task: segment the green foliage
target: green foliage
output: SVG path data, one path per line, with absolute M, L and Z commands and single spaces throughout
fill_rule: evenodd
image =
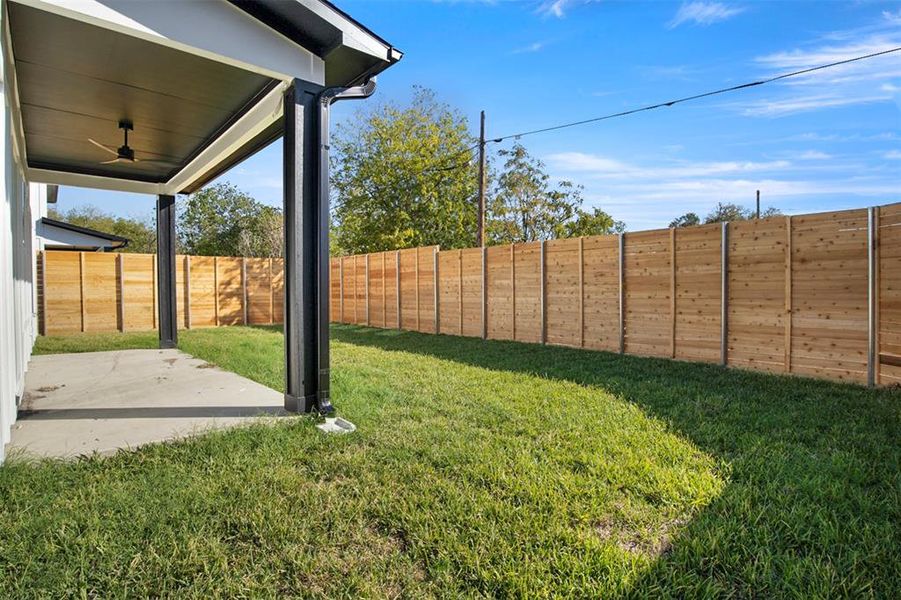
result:
M 704 222 L 707 224 L 712 223 L 748 220 L 754 219 L 756 215 L 756 211 L 742 207 L 743 206 L 733 203 L 726 203 L 720 202 L 706 217 Z M 769 207 L 761 212 L 761 218 L 764 218 L 781 215 L 781 211 L 774 207 Z
M 331 144 L 334 156 L 331 178 L 334 205 L 333 214 L 335 247 L 351 254 L 435 244 L 447 249 L 473 246 L 475 242 L 477 211 L 477 164 L 469 151 L 474 142 L 469 133 L 466 119 L 447 105 L 439 102 L 431 90 L 416 87 L 410 104 L 402 107 L 391 104 L 363 109 L 349 122 L 337 128 Z
M 695 212 L 688 212 L 670 222 L 669 227 L 673 228 L 686 227 L 700 225 L 700 218 Z
M 332 393 L 342 414 L 359 426 L 354 435 L 323 436 L 308 418 L 281 418 L 278 425 L 259 425 L 105 457 L 30 463 L 13 459 L 0 469 L 0 588 L 8 598 L 100 597 L 521 598 L 894 598 L 901 587 L 897 542 L 901 538 L 900 391 L 727 369 L 718 366 L 539 345 L 336 326 L 332 328 Z M 281 329 L 235 327 L 181 331 L 181 350 L 278 390 L 284 385 Z M 113 349 L 127 346 L 156 347 L 153 333 L 38 338 L 37 352 Z
M 500 156 L 506 159 L 498 179 L 494 195 L 489 201 L 487 230 L 489 241 L 496 244 L 516 243 L 586 235 L 598 235 L 624 229 L 624 225 L 613 220 L 608 214 L 597 208 L 588 213 L 581 209 L 583 188 L 568 181 L 561 181 L 555 188 L 551 185 L 549 175 L 545 172 L 543 162 L 529 154 L 525 147 L 518 143 L 508 150 L 500 150 Z
M 152 253 L 156 251 L 156 240 L 155 227 L 149 219 L 145 220 L 116 216 L 102 211 L 91 205 L 70 208 L 66 211 L 59 211 L 53 207 L 48 210 L 49 218 L 127 238 L 129 242 L 127 246 L 118 251 L 136 253 Z
M 187 197 L 180 211 L 177 231 L 182 252 L 195 255 L 222 256 L 251 256 L 266 257 L 282 255 L 283 237 L 282 217 L 279 209 L 264 205 L 230 183 L 221 183 L 201 189 Z
M 565 223 L 563 227 L 564 237 L 583 237 L 608 234 L 613 233 L 621 233 L 625 231 L 625 222 L 614 220 L 609 214 L 597 207 L 589 211 L 577 207 L 575 218 Z

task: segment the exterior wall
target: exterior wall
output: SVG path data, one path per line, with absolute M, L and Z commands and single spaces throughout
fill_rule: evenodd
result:
M 3 166 L 0 170 L 0 272 L 0 462 L 5 458 L 5 450 L 23 393 L 25 374 L 34 340 L 37 335 L 35 269 L 35 219 L 40 218 L 41 204 L 46 202 L 46 186 L 28 183 L 25 179 L 11 131 L 10 99 L 6 84 L 4 61 L 0 61 L 0 86 L 3 98 L 0 120 L 0 162 Z

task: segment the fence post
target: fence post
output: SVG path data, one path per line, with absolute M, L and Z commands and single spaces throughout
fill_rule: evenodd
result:
M 874 209 L 874 222 L 873 226 L 874 238 L 874 282 L 873 286 L 874 294 L 873 306 L 874 310 L 874 377 L 876 386 L 881 383 L 881 366 L 882 364 L 880 354 L 881 343 L 880 328 L 880 301 L 881 279 L 880 267 L 881 263 L 881 238 L 880 234 L 881 208 L 877 205 Z
M 584 348 L 584 238 L 580 236 L 579 241 L 578 253 L 579 267 L 579 323 L 580 339 L 579 344 L 580 348 Z
M 124 284 L 124 253 L 118 253 L 116 262 L 118 279 L 118 292 L 119 300 L 118 307 L 119 331 L 125 333 L 125 307 Z
M 433 250 L 433 278 L 434 290 L 433 294 L 434 300 L 434 326 L 435 334 L 440 334 L 440 321 L 439 286 L 439 247 L 435 246 Z
M 339 321 L 344 324 L 345 321 L 344 283 L 343 266 L 345 257 L 338 257 L 339 275 Z
M 213 279 L 214 283 L 213 288 L 214 294 L 214 317 L 216 327 L 220 326 L 219 305 L 219 293 L 218 270 L 218 257 L 213 257 L 214 275 Z
M 877 304 L 876 299 L 877 295 L 876 282 L 877 277 L 876 270 L 876 211 L 874 207 L 868 207 L 867 234 L 868 286 L 868 337 L 867 360 L 867 386 L 874 387 L 876 380 L 876 324 Z
M 157 321 L 157 266 L 156 267 L 158 258 L 157 254 L 153 254 L 152 257 L 151 267 L 152 271 L 152 319 L 153 329 L 157 329 L 158 324 Z
M 547 335 L 547 317 L 546 284 L 546 242 L 542 239 L 540 245 L 540 302 L 541 324 L 541 343 L 546 345 Z
M 191 260 L 190 262 L 191 256 L 186 254 L 185 259 L 184 292 L 185 300 L 184 312 L 187 330 L 192 328 L 191 304 L 190 306 L 191 299 L 190 286 L 191 272 L 190 268 Z
M 785 318 L 784 363 L 786 372 L 791 373 L 792 349 L 793 301 L 792 292 L 792 218 L 788 215 L 785 219 L 786 227 L 785 277 Z
M 365 291 L 365 300 L 366 306 L 365 313 L 366 325 L 370 327 L 370 280 L 369 282 L 370 274 L 370 255 L 368 252 L 365 256 L 365 261 L 364 265 L 365 271 L 365 283 L 364 287 Z
M 670 289 L 670 306 L 671 328 L 670 352 L 671 358 L 675 358 L 676 354 L 676 252 L 675 248 L 676 228 L 671 226 L 670 231 L 670 258 L 671 266 Z
M 619 252 L 618 250 L 619 260 L 618 268 L 619 298 L 619 353 L 625 354 L 625 300 L 624 277 L 624 263 L 625 233 L 620 233 L 618 242 Z
M 512 308 L 511 313 L 512 335 L 512 339 L 516 341 L 516 280 L 515 257 L 515 243 L 511 243 L 510 248 L 511 272 L 511 300 Z
M 420 284 L 419 261 L 420 248 L 418 246 L 415 250 L 415 294 L 416 316 L 416 331 L 421 331 L 420 299 Z
M 721 365 L 726 366 L 728 362 L 728 258 L 728 222 L 721 223 L 721 361 Z
M 396 275 L 395 279 L 396 287 L 396 299 L 397 321 L 397 329 L 402 330 L 402 315 L 401 292 L 401 271 L 400 250 L 396 250 L 395 254 L 396 270 Z
M 352 277 L 353 287 L 353 323 L 356 324 L 358 320 L 358 312 L 357 308 L 358 302 L 358 292 L 357 288 L 358 278 L 357 255 L 353 255 Z
M 248 323 L 248 301 L 247 278 L 246 257 L 242 257 L 242 296 L 243 318 L 243 323 L 246 327 Z
M 383 309 L 382 313 L 382 327 L 387 329 L 387 302 L 386 289 L 387 285 L 386 268 L 386 253 L 384 250 L 381 254 L 381 261 L 382 263 L 381 268 L 382 300 L 382 305 Z
M 84 297 L 84 252 L 79 252 L 79 290 L 80 312 L 80 331 L 85 333 L 86 327 L 86 307 Z
M 487 339 L 488 335 L 487 334 L 487 306 L 488 302 L 487 281 L 487 250 L 485 246 L 482 246 L 482 265 L 481 282 L 482 290 L 481 314 L 482 336 L 483 339 Z
M 40 253 L 41 261 L 41 277 L 40 281 L 41 299 L 41 309 L 42 317 L 40 325 L 42 325 L 41 333 L 46 336 L 48 332 L 47 295 L 46 285 L 47 279 L 47 272 L 46 259 L 47 251 L 43 249 Z
M 464 308 L 463 297 L 463 249 L 458 249 L 458 269 L 459 279 L 458 286 L 459 318 L 459 335 L 463 336 L 463 312 Z
M 268 261 L 269 277 L 269 320 L 270 324 L 274 324 L 274 292 L 273 269 L 273 264 L 274 260 L 271 256 Z

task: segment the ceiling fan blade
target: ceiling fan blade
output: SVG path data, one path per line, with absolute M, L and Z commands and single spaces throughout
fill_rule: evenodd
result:
M 88 137 L 88 141 L 98 147 L 118 157 L 118 152 Z
M 122 162 L 120 158 L 117 157 L 117 158 L 107 161 L 100 162 L 99 164 L 106 165 L 111 164 L 115 164 L 121 162 Z

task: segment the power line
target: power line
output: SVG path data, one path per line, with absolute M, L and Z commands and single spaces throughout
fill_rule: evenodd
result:
M 601 121 L 630 115 L 663 107 L 670 107 L 677 104 L 712 96 L 763 85 L 777 81 L 813 72 L 901 51 L 901 46 L 890 49 L 812 67 L 756 81 L 702 93 L 686 97 L 628 110 L 606 115 L 518 133 L 506 135 L 490 141 L 497 142 L 512 138 L 517 138 Z
M 473 150 L 479 147 L 480 143 L 477 143 L 453 154 L 432 166 L 425 167 L 420 173 L 423 174 L 431 172 L 436 172 L 454 170 L 465 166 L 470 163 L 471 158 L 461 163 L 454 164 L 449 166 L 438 166 L 444 164 L 460 156 L 467 154 L 471 154 Z
M 868 54 L 815 66 L 791 72 L 756 81 L 741 84 L 667 101 L 596 117 L 507 135 L 500 137 L 486 140 L 486 143 L 499 143 L 505 140 L 559 130 L 621 117 L 709 97 L 755 87 L 798 76 L 822 70 L 869 59 L 901 51 L 901 46 Z M 478 142 L 471 146 L 422 169 L 420 175 L 432 172 L 438 172 L 455 170 L 467 166 L 471 161 L 471 156 L 464 162 L 448 165 L 447 163 L 460 156 L 470 153 L 481 145 Z

